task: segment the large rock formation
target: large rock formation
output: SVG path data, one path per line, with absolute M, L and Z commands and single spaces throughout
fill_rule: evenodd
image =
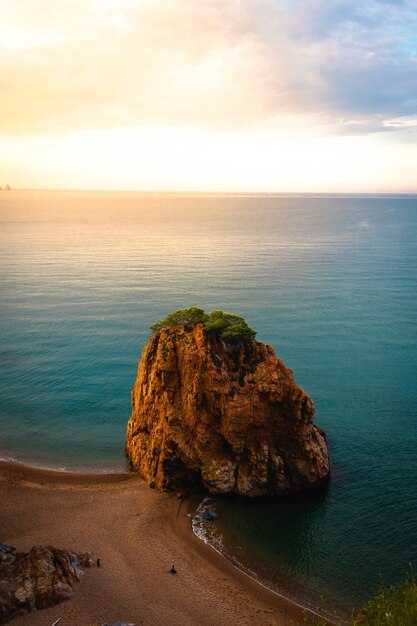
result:
M 128 424 L 126 450 L 131 468 L 139 472 L 151 486 L 161 490 L 174 489 L 181 491 L 205 490 L 213 494 L 230 494 L 247 497 L 273 495 L 316 485 L 329 477 L 329 462 L 324 433 L 313 424 L 314 404 L 305 391 L 295 384 L 292 373 L 275 355 L 271 346 L 252 340 L 229 343 L 206 331 L 203 323 L 190 328 L 180 325 L 163 329 L 153 335 L 145 347 L 139 365 L 137 379 L 132 392 L 132 414 Z
M 79 565 L 87 567 L 92 566 L 91 554 L 77 555 L 50 546 L 46 547 L 34 547 L 27 553 L 18 553 L 14 548 L 0 543 L 0 625 L 5 623 L 16 616 L 40 609 L 47 608 L 68 598 L 73 594 L 73 582 L 79 580 L 82 574 Z

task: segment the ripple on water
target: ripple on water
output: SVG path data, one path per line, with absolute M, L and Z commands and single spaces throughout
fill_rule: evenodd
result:
M 138 358 L 149 335 L 148 326 L 174 309 L 194 305 L 240 313 L 258 332 L 258 338 L 272 345 L 316 403 L 316 421 L 328 434 L 334 476 L 326 493 L 268 503 L 216 503 L 220 516 L 213 525 L 213 540 L 246 568 L 282 589 L 315 603 L 330 601 L 347 609 L 362 604 L 383 578 L 389 583 L 401 580 L 417 553 L 415 522 L 417 511 L 417 430 L 415 426 L 417 351 L 415 312 L 417 308 L 417 197 L 339 196 L 212 196 L 19 192 L 0 196 L 0 298 L 0 450 L 9 458 L 60 469 L 125 469 L 124 440 Z

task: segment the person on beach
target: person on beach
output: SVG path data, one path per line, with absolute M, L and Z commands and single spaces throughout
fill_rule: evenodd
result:
M 172 565 L 169 571 L 172 574 L 176 574 L 177 572 L 177 570 L 174 565 Z

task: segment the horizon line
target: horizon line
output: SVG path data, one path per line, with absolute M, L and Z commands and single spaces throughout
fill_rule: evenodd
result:
M 326 196 L 349 195 L 349 196 L 360 195 L 397 196 L 412 196 L 417 195 L 417 189 L 413 191 L 328 191 L 267 191 L 255 190 L 251 191 L 237 190 L 214 190 L 210 191 L 204 190 L 163 190 L 141 189 L 121 189 L 117 188 L 111 189 L 87 188 L 68 188 L 64 187 L 42 188 L 10 187 L 10 189 L 0 188 L 0 194 L 2 191 L 9 192 L 18 191 L 27 192 L 73 192 L 78 193 L 82 192 L 87 193 L 126 193 L 148 195 L 209 195 L 234 196 L 238 195 L 253 196 Z

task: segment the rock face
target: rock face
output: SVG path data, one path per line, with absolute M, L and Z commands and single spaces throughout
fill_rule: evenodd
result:
M 203 490 L 213 494 L 228 494 L 245 497 L 274 495 L 316 485 L 329 477 L 329 462 L 324 432 L 313 425 L 314 404 L 305 391 L 295 384 L 292 373 L 275 354 L 270 346 L 252 340 L 231 344 L 205 331 L 204 325 L 200 324 L 191 328 L 176 326 L 161 330 L 153 335 L 145 347 L 139 365 L 137 379 L 132 391 L 132 414 L 128 424 L 126 450 L 131 469 L 138 471 L 151 486 L 161 490 L 175 489 L 180 491 Z
M 92 565 L 90 554 L 76 555 L 50 546 L 46 547 L 34 547 L 27 553 L 18 553 L 11 547 L 0 543 L 0 625 L 5 623 L 18 615 L 52 606 L 70 597 L 73 593 L 72 583 L 79 580 L 82 574 L 78 564 L 88 567 Z

